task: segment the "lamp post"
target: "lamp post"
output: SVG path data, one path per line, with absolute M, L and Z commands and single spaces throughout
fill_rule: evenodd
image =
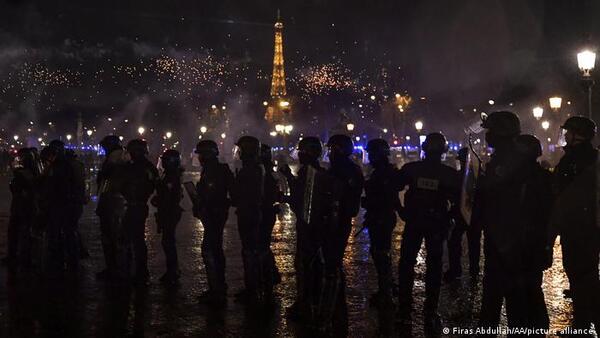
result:
M 415 129 L 417 130 L 418 134 L 420 134 L 424 126 L 423 122 L 422 121 L 418 121 L 416 122 L 415 123 Z
M 141 126 L 140 126 L 137 131 L 141 138 L 141 135 L 142 137 L 145 132 L 145 128 Z
M 550 126 L 550 122 L 546 120 L 542 122 L 541 125 L 544 131 L 547 131 L 548 130 Z
M 592 89 L 594 82 L 591 76 L 591 71 L 594 69 L 595 65 L 596 54 L 588 49 L 577 54 L 578 67 L 582 71 L 583 81 L 587 85 L 588 103 L 588 117 L 592 120 Z
M 561 108 L 562 104 L 562 98 L 560 97 L 554 96 L 556 97 L 550 97 L 549 100 L 549 104 L 551 109 L 556 112 Z
M 539 106 L 535 106 L 532 111 L 534 118 L 537 118 L 535 119 L 540 120 L 543 115 L 544 110 L 543 109 L 543 108 Z

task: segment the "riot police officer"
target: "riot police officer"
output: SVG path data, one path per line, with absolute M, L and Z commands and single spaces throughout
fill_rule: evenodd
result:
M 325 274 L 320 312 L 322 324 L 330 325 L 334 315 L 345 311 L 345 283 L 343 273 L 343 258 L 352 227 L 352 218 L 358 214 L 364 182 L 362 171 L 350 158 L 354 150 L 354 145 L 351 138 L 346 135 L 339 134 L 331 136 L 327 143 L 329 150 L 330 166 L 326 173 L 334 180 L 341 199 L 336 201 L 338 205 L 337 224 L 332 224 L 331 232 L 324 238 L 323 249 L 323 254 L 325 266 Z
M 516 114 L 506 111 L 491 113 L 482 123 L 482 127 L 486 129 L 486 142 L 494 151 L 483 175 L 479 178 L 476 202 L 478 212 L 474 214 L 475 220 L 483 223 L 485 260 L 480 325 L 484 327 L 497 327 L 503 300 L 506 300 L 506 310 L 509 327 L 527 327 L 532 324 L 527 292 L 530 292 L 535 279 L 530 272 L 532 264 L 525 255 L 529 250 L 535 250 L 533 241 L 542 235 L 528 232 L 540 226 L 532 207 L 528 205 L 533 198 L 543 198 L 544 192 L 539 183 L 533 184 L 539 177 L 527 151 L 519 151 L 516 140 L 520 133 L 520 121 Z
M 272 293 L 272 287 L 281 281 L 281 277 L 276 265 L 274 256 L 270 246 L 271 244 L 272 233 L 276 220 L 276 216 L 279 211 L 279 204 L 282 200 L 283 195 L 279 188 L 277 180 L 274 175 L 274 164 L 272 158 L 271 146 L 263 143 L 261 146 L 260 160 L 265 170 L 264 187 L 264 196 L 262 206 L 262 220 L 259 231 L 259 249 L 261 272 L 261 279 L 265 284 L 267 294 Z
M 200 179 L 196 186 L 197 195 L 194 201 L 194 216 L 200 219 L 204 228 L 203 240 L 201 247 L 209 289 L 200 296 L 200 302 L 218 305 L 226 300 L 227 285 L 225 279 L 225 256 L 223 250 L 223 230 L 228 217 L 228 213 L 231 203 L 229 197 L 233 181 L 233 174 L 226 163 L 220 163 L 218 159 L 219 152 L 217 144 L 211 140 L 202 140 L 197 145 L 195 150 L 202 168 Z
M 259 231 L 262 220 L 262 209 L 264 198 L 264 192 L 265 170 L 260 161 L 261 144 L 257 138 L 250 136 L 243 136 L 236 142 L 242 167 L 236 174 L 232 191 L 233 202 L 235 206 L 238 219 L 238 230 L 242 244 L 242 257 L 244 269 L 244 282 L 245 288 L 236 295 L 239 300 L 246 300 L 255 303 L 261 300 L 263 295 L 260 277 L 259 242 Z
M 159 176 L 157 169 L 147 158 L 148 150 L 148 146 L 145 140 L 137 139 L 133 139 L 127 143 L 127 150 L 131 158 L 130 162 L 126 167 L 126 172 L 127 180 L 123 189 L 123 195 L 126 201 L 126 209 L 123 220 L 123 224 L 127 230 L 128 241 L 133 252 L 135 269 L 134 282 L 139 285 L 145 285 L 149 279 L 149 273 L 147 265 L 147 248 L 145 240 L 145 225 L 149 210 L 147 203 L 150 197 L 154 192 Z
M 35 148 L 20 148 L 17 153 L 18 165 L 14 170 L 12 179 L 10 183 L 10 189 L 12 196 L 10 208 L 10 217 L 7 232 L 7 241 L 8 251 L 7 256 L 2 260 L 12 271 L 19 265 L 26 267 L 30 262 L 30 252 L 31 242 L 30 233 L 39 213 L 38 194 L 37 187 L 42 170 L 41 162 Z
M 524 134 L 518 136 L 515 141 L 516 145 L 516 150 L 523 159 L 523 168 L 521 174 L 525 176 L 523 206 L 525 219 L 523 219 L 523 240 L 526 244 L 522 246 L 523 272 L 514 278 L 522 278 L 523 292 L 524 298 L 523 303 L 526 308 L 527 317 L 524 321 L 529 328 L 548 328 L 550 324 L 542 286 L 543 271 L 551 266 L 552 261 L 548 259 L 550 255 L 546 246 L 549 229 L 549 219 L 550 215 L 547 211 L 548 206 L 552 205 L 553 201 L 552 186 L 552 176 L 550 172 L 542 167 L 538 160 L 542 153 L 542 147 L 540 142 L 534 135 Z
M 361 205 L 366 209 L 364 226 L 368 229 L 370 241 L 370 252 L 378 275 L 378 291 L 371 298 L 371 303 L 375 305 L 391 305 L 393 279 L 391 261 L 391 245 L 392 233 L 397 221 L 396 214 L 400 207 L 399 192 L 399 170 L 391 164 L 389 159 L 390 151 L 389 143 L 382 139 L 373 139 L 368 142 L 366 149 L 368 153 L 369 162 L 374 169 L 365 182 L 365 196 Z
M 406 222 L 401 245 L 399 269 L 399 311 L 400 319 L 410 319 L 412 300 L 412 292 L 414 281 L 414 268 L 419 250 L 424 238 L 427 252 L 426 259 L 426 274 L 425 278 L 426 296 L 424 308 L 426 328 L 438 329 L 441 320 L 437 312 L 442 274 L 442 264 L 443 244 L 451 223 L 449 206 L 451 202 L 455 202 L 459 194 L 460 179 L 458 171 L 441 163 L 442 156 L 448 149 L 446 138 L 440 133 L 430 133 L 422 144 L 422 149 L 425 155 L 423 160 L 409 163 L 403 166 L 400 172 L 400 189 L 409 186 L 405 196 L 405 204 L 401 215 Z
M 99 217 L 100 221 L 101 241 L 106 265 L 105 269 L 97 273 L 96 277 L 101 280 L 114 279 L 122 279 L 126 277 L 126 234 L 123 227 L 122 221 L 125 210 L 125 200 L 123 196 L 123 187 L 126 178 L 125 173 L 125 168 L 129 160 L 129 156 L 122 146 L 118 137 L 114 135 L 108 135 L 101 140 L 100 145 L 105 153 L 105 159 L 97 176 L 98 203 L 96 213 Z
M 600 287 L 598 272 L 600 245 L 600 231 L 596 225 L 598 221 L 595 211 L 597 207 L 595 180 L 595 166 L 598 156 L 598 152 L 591 143 L 596 133 L 596 124 L 590 119 L 580 116 L 573 116 L 566 120 L 562 127 L 566 144 L 564 148 L 565 153 L 554 170 L 554 183 L 557 200 L 553 222 L 553 230 L 549 247 L 554 243 L 555 235 L 559 234 L 563 255 L 563 266 L 569 280 L 571 295 L 573 299 L 573 327 L 579 329 L 589 328 L 589 324 L 593 322 L 596 328 L 600 327 L 600 297 L 597 291 Z
M 52 140 L 49 145 L 48 165 L 44 171 L 41 198 L 47 227 L 48 249 L 48 272 L 54 275 L 62 272 L 66 263 L 70 270 L 78 269 L 79 241 L 77 227 L 77 222 L 72 220 L 77 216 L 73 215 L 82 202 L 83 194 L 80 190 L 83 180 L 81 176 L 83 173 L 70 164 L 66 157 L 64 143 L 59 140 Z
M 454 203 L 453 209 L 455 225 L 451 232 L 447 245 L 448 247 L 449 268 L 444 275 L 444 280 L 450 282 L 461 276 L 462 272 L 462 265 L 461 263 L 463 234 L 467 234 L 469 266 L 470 276 L 475 277 L 479 274 L 480 268 L 481 236 L 482 231 L 480 224 L 474 223 L 468 225 L 463 217 L 460 213 L 460 206 Z M 466 179 L 465 174 L 468 165 L 467 160 L 469 149 L 465 147 L 458 151 L 457 158 L 460 163 L 460 175 L 463 180 Z
M 319 162 L 323 149 L 320 140 L 316 137 L 309 136 L 302 139 L 298 144 L 298 158 L 300 166 L 296 177 L 292 174 L 289 167 L 284 166 L 279 170 L 287 178 L 290 188 L 289 204 L 296 217 L 296 244 L 295 267 L 297 291 L 295 303 L 287 310 L 288 317 L 293 320 L 302 320 L 311 325 L 322 325 L 325 321 L 325 316 L 330 314 L 329 307 L 323 307 L 322 296 L 324 289 L 325 265 L 323 251 L 325 239 L 330 236 L 339 224 L 337 218 L 341 194 L 336 189 L 336 180 L 328 174 Z
M 160 156 L 163 172 L 156 186 L 156 195 L 152 198 L 151 203 L 158 209 L 155 215 L 157 226 L 157 231 L 162 234 L 162 245 L 166 260 L 167 270 L 164 275 L 160 278 L 160 282 L 171 284 L 176 282 L 180 276 L 175 236 L 176 227 L 181 218 L 182 209 L 179 204 L 183 196 L 181 181 L 183 169 L 181 165 L 181 157 L 179 151 L 172 149 L 168 149 Z

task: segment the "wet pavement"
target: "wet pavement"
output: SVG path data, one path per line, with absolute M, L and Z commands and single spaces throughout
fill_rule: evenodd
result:
M 35 337 L 46 336 L 69 337 L 115 337 L 127 335 L 154 337 L 236 337 L 245 336 L 268 337 L 272 336 L 283 337 L 302 336 L 305 331 L 285 319 L 285 308 L 293 302 L 295 291 L 293 260 L 295 245 L 293 216 L 288 212 L 281 215 L 274 229 L 272 246 L 278 267 L 282 273 L 282 283 L 276 287 L 277 303 L 273 314 L 260 316 L 255 313 L 246 313 L 243 306 L 233 301 L 233 294 L 243 285 L 240 243 L 235 222 L 235 215 L 231 213 L 224 233 L 224 244 L 227 260 L 226 275 L 229 287 L 228 305 L 224 312 L 213 311 L 198 304 L 197 297 L 207 286 L 200 250 L 203 233 L 202 224 L 190 214 L 191 203 L 186 199 L 182 204 L 185 210 L 177 231 L 177 242 L 182 276 L 178 288 L 166 288 L 157 281 L 165 269 L 165 260 L 153 217 L 148 219 L 146 232 L 152 281 L 146 289 L 133 290 L 111 287 L 95 279 L 94 274 L 104 268 L 98 220 L 95 216 L 93 203 L 87 206 L 81 222 L 81 231 L 92 257 L 82 261 L 82 268 L 78 275 L 52 281 L 36 277 L 9 276 L 5 268 L 0 268 L 0 337 Z M 415 314 L 412 328 L 395 326 L 389 315 L 378 313 L 368 302 L 370 294 L 376 290 L 376 274 L 369 255 L 368 234 L 364 233 L 351 240 L 345 256 L 346 294 L 348 313 L 348 335 L 353 337 L 394 336 L 423 336 L 421 310 L 423 305 L 425 258 L 424 249 L 419 254 L 415 286 Z M 457 282 L 443 286 L 440 304 L 440 312 L 446 326 L 467 328 L 476 325 L 481 296 L 481 276 L 474 280 L 466 274 Z M 544 287 L 551 323 L 551 329 L 562 329 L 570 323 L 571 303 L 561 295 L 568 284 L 562 268 L 560 247 L 556 245 L 553 267 L 544 274 Z M 8 190 L 5 179 L 0 178 L 0 255 L 4 255 L 6 248 L 5 238 L 8 215 Z M 395 270 L 397 266 L 403 224 L 399 223 L 393 238 Z M 502 324 L 506 322 L 503 314 Z

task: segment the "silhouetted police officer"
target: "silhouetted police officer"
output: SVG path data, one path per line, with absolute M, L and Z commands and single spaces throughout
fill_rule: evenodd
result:
M 576 116 L 568 118 L 561 127 L 564 131 L 566 145 L 564 149 L 565 153 L 556 167 L 554 173 L 555 192 L 558 200 L 554 211 L 558 214 L 553 217 L 553 235 L 549 244 L 553 245 L 556 234 L 560 235 L 563 257 L 563 266 L 568 277 L 573 301 L 573 327 L 580 329 L 589 328 L 589 323 L 594 322 L 596 328 L 600 327 L 600 296 L 598 292 L 600 285 L 598 274 L 600 243 L 600 231 L 598 227 L 597 206 L 596 171 L 598 152 L 591 143 L 596 133 L 596 124 L 590 119 L 580 116 Z
M 152 198 L 151 202 L 157 209 L 155 216 L 159 233 L 162 233 L 162 245 L 166 260 L 167 270 L 164 275 L 160 278 L 161 282 L 169 284 L 175 283 L 180 277 L 175 235 L 176 227 L 181 218 L 182 209 L 179 204 L 183 196 L 181 181 L 183 169 L 181 165 L 181 157 L 179 151 L 172 149 L 168 149 L 160 157 L 163 170 L 162 175 L 156 185 L 156 195 Z
M 533 185 L 527 185 L 531 171 L 527 154 L 518 150 L 515 140 L 520 133 L 520 120 L 513 112 L 504 111 L 491 113 L 482 123 L 482 127 L 486 129 L 486 139 L 488 146 L 494 149 L 490 162 L 486 165 L 484 174 L 479 178 L 476 204 L 478 209 L 477 217 L 482 217 L 476 220 L 482 222 L 484 231 L 484 245 L 485 261 L 480 325 L 484 327 L 497 327 L 503 300 L 506 300 L 506 310 L 509 327 L 529 327 L 528 305 L 526 295 L 528 288 L 526 284 L 527 279 L 525 273 L 530 263 L 523 255 L 530 249 L 527 237 L 527 229 L 535 227 L 534 215 L 528 208 L 528 195 L 544 194 Z
M 9 185 L 12 196 L 10 208 L 10 216 L 7 231 L 7 241 L 8 251 L 7 256 L 3 259 L 3 263 L 7 265 L 10 270 L 14 270 L 17 266 L 27 267 L 30 262 L 30 253 L 31 241 L 30 234 L 36 218 L 40 211 L 39 206 L 37 185 L 39 184 L 39 178 L 42 172 L 42 167 L 39 157 L 35 148 L 20 148 L 17 154 L 18 165 L 14 168 L 13 177 Z
M 265 169 L 264 188 L 264 196 L 262 206 L 262 220 L 259 231 L 259 251 L 261 271 L 261 279 L 265 286 L 267 296 L 271 294 L 273 286 L 281 281 L 281 277 L 276 265 L 274 256 L 271 247 L 271 241 L 273 228 L 276 220 L 276 216 L 279 211 L 279 207 L 278 203 L 282 202 L 283 195 L 279 188 L 278 183 L 274 175 L 274 164 L 272 160 L 272 154 L 271 147 L 263 143 L 261 146 L 260 161 Z
M 103 149 L 105 153 L 105 159 L 97 176 L 98 203 L 96 213 L 99 217 L 100 221 L 101 239 L 104 255 L 106 267 L 103 271 L 97 273 L 96 278 L 104 280 L 116 278 L 122 279 L 126 277 L 126 234 L 122 222 L 125 211 L 125 200 L 123 194 L 123 188 L 126 178 L 125 168 L 129 160 L 129 156 L 122 146 L 118 137 L 114 135 L 108 135 L 101 140 L 100 145 Z
M 374 262 L 378 278 L 378 291 L 371 298 L 371 303 L 377 305 L 392 305 L 392 289 L 393 281 L 391 261 L 391 243 L 392 233 L 397 221 L 396 214 L 400 207 L 399 192 L 399 170 L 391 164 L 389 159 L 390 149 L 389 145 L 384 139 L 373 139 L 368 142 L 367 147 L 369 162 L 374 169 L 365 182 L 365 196 L 361 205 L 366 209 L 364 225 L 368 230 L 370 241 L 370 252 Z
M 453 207 L 455 225 L 448 240 L 449 269 L 445 273 L 444 278 L 447 282 L 451 282 L 462 275 L 462 265 L 461 263 L 463 234 L 467 234 L 469 266 L 469 272 L 472 277 L 476 277 L 479 273 L 480 269 L 481 235 L 482 230 L 481 225 L 474 222 L 468 226 L 460 212 L 460 206 L 456 203 Z M 457 158 L 460 163 L 460 176 L 464 181 L 469 150 L 467 147 L 459 149 Z
M 202 247 L 202 253 L 209 289 L 200 296 L 200 302 L 218 305 L 226 300 L 227 285 L 225 279 L 225 267 L 226 261 L 223 249 L 223 230 L 228 217 L 228 213 L 231 203 L 229 196 L 233 181 L 233 175 L 227 164 L 218 162 L 219 151 L 217 144 L 211 140 L 202 140 L 197 145 L 195 150 L 202 168 L 200 179 L 196 186 L 197 199 L 194 203 L 194 216 L 200 219 L 204 228 Z
M 333 179 L 327 175 L 325 169 L 320 165 L 319 160 L 322 154 L 322 144 L 318 138 L 309 136 L 302 139 L 298 144 L 298 158 L 300 167 L 295 177 L 289 167 L 285 165 L 280 168 L 280 172 L 287 177 L 290 188 L 289 204 L 296 217 L 296 253 L 294 263 L 295 267 L 297 292 L 295 302 L 287 311 L 288 317 L 293 320 L 302 320 L 312 325 L 317 324 L 318 309 L 324 274 L 324 266 L 322 248 L 324 238 L 328 233 L 331 222 L 338 222 L 335 218 L 337 211 L 331 188 Z
M 149 279 L 149 273 L 147 265 L 147 248 L 145 240 L 145 226 L 149 211 L 147 203 L 150 197 L 154 192 L 159 176 L 157 169 L 147 158 L 148 148 L 146 141 L 139 139 L 135 139 L 128 142 L 127 149 L 132 161 L 127 165 L 126 170 L 127 179 L 123 191 L 126 202 L 126 209 L 123 221 L 124 225 L 127 229 L 128 239 L 133 250 L 135 270 L 134 281 L 137 284 L 142 285 L 146 284 Z
M 65 266 L 65 261 L 70 270 L 76 270 L 78 265 L 79 244 L 77 229 L 77 223 L 72 221 L 73 216 L 79 203 L 80 197 L 76 188 L 76 176 L 74 168 L 67 160 L 63 141 L 57 140 L 52 140 L 49 145 L 48 165 L 44 171 L 41 199 L 45 210 L 44 214 L 46 219 L 48 248 L 48 272 L 53 275 L 61 273 Z M 82 172 L 77 172 L 78 176 Z
M 232 191 L 233 202 L 235 206 L 238 219 L 238 230 L 242 244 L 242 257 L 244 269 L 244 279 L 245 289 L 236 295 L 240 300 L 247 300 L 254 304 L 262 299 L 262 293 L 260 279 L 259 240 L 259 229 L 262 222 L 262 209 L 264 198 L 264 192 L 265 170 L 260 161 L 260 150 L 261 146 L 259 140 L 251 136 L 243 136 L 236 142 L 239 152 L 239 156 L 243 166 L 236 174 Z
M 528 328 L 549 328 L 549 319 L 542 287 L 543 271 L 551 266 L 552 262 L 546 246 L 549 229 L 549 221 L 550 213 L 546 210 L 553 204 L 552 183 L 552 176 L 550 172 L 542 167 L 537 160 L 542 154 L 542 147 L 540 142 L 534 135 L 524 134 L 516 137 L 516 150 L 523 159 L 523 165 L 520 175 L 524 175 L 524 184 L 522 190 L 524 204 L 522 206 L 522 237 L 523 241 L 522 250 L 523 269 L 519 275 L 514 276 L 522 284 L 525 312 L 526 317 L 524 322 Z
M 426 296 L 424 309 L 426 327 L 437 329 L 441 321 L 437 312 L 442 274 L 442 262 L 443 246 L 451 221 L 449 210 L 451 202 L 456 200 L 459 194 L 460 177 L 456 170 L 441 163 L 442 155 L 448 150 L 446 138 L 440 133 L 430 133 L 421 146 L 425 156 L 423 160 L 409 163 L 403 166 L 400 172 L 400 188 L 408 187 L 405 197 L 405 203 L 402 216 L 406 223 L 402 239 L 399 268 L 399 313 L 401 320 L 410 318 L 414 280 L 414 268 L 421 243 L 425 239 L 426 253 L 426 274 L 425 278 Z

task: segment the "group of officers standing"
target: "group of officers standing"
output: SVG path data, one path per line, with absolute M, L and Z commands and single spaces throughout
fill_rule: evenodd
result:
M 263 308 L 273 303 L 273 287 L 282 280 L 270 247 L 272 232 L 281 204 L 288 203 L 296 217 L 296 252 L 295 256 L 296 300 L 288 310 L 288 317 L 327 332 L 345 315 L 343 258 L 351 234 L 353 218 L 364 208 L 364 228 L 368 229 L 370 249 L 378 277 L 378 290 L 370 300 L 381 312 L 396 313 L 400 322 L 411 321 L 415 263 L 423 241 L 426 249 L 426 296 L 424 310 L 426 328 L 441 328 L 438 304 L 442 280 L 450 282 L 461 276 L 462 235 L 468 233 L 470 272 L 474 278 L 479 274 L 481 235 L 483 231 L 485 261 L 480 326 L 497 327 L 504 300 L 510 328 L 548 328 L 549 322 L 542 287 L 543 271 L 551 266 L 554 240 L 560 234 L 563 251 L 563 265 L 568 277 L 574 310 L 573 327 L 586 328 L 592 323 L 600 328 L 600 283 L 598 277 L 600 233 L 596 220 L 596 151 L 591 142 L 597 129 L 593 121 L 582 117 L 570 117 L 563 125 L 566 140 L 565 155 L 551 174 L 536 161 L 542 154 L 541 144 L 533 135 L 521 135 L 519 118 L 513 112 L 494 112 L 482 122 L 488 146 L 494 150 L 490 160 L 482 169 L 476 185 L 472 218 L 467 221 L 459 211 L 469 149 L 460 150 L 461 171 L 441 163 L 448 148 L 443 133 L 430 133 L 422 145 L 424 158 L 397 168 L 390 161 L 390 147 L 384 139 L 370 140 L 366 148 L 372 170 L 365 180 L 362 169 L 350 159 L 355 147 L 347 135 L 333 135 L 327 143 L 330 166 L 326 169 L 319 164 L 324 148 L 318 137 L 303 137 L 297 145 L 299 168 L 295 174 L 285 162 L 274 166 L 270 147 L 251 136 L 242 136 L 237 143 L 241 168 L 234 174 L 227 164 L 220 162 L 218 145 L 212 140 L 200 140 L 195 150 L 202 168 L 200 179 L 190 193 L 194 216 L 201 220 L 204 230 L 201 250 L 209 288 L 199 298 L 210 307 L 222 307 L 226 301 L 225 255 L 223 249 L 223 233 L 230 207 L 235 207 L 244 269 L 244 288 L 234 296 L 252 308 Z M 174 232 L 183 212 L 179 204 L 183 197 L 181 155 L 174 149 L 167 150 L 161 155 L 162 173 L 147 159 L 148 147 L 145 140 L 133 139 L 124 148 L 117 136 L 109 135 L 99 143 L 107 154 L 97 178 L 100 227 L 106 268 L 96 275 L 100 279 L 119 283 L 131 281 L 144 286 L 149 280 L 145 231 L 149 200 L 157 209 L 156 220 L 168 266 L 160 281 L 172 285 L 180 278 Z M 77 268 L 83 245 L 76 226 L 85 200 L 83 165 L 56 140 L 39 155 L 31 147 L 19 151 L 20 164 L 11 183 L 12 198 L 8 263 L 12 266 L 31 264 L 38 228 L 46 231 L 51 272 Z M 399 216 L 404 220 L 398 276 L 398 289 L 395 293 L 391 254 L 392 234 Z M 450 269 L 443 275 L 443 245 L 448 242 Z M 284 194 L 278 181 L 283 176 L 291 192 Z M 407 188 L 403 204 L 398 197 Z

